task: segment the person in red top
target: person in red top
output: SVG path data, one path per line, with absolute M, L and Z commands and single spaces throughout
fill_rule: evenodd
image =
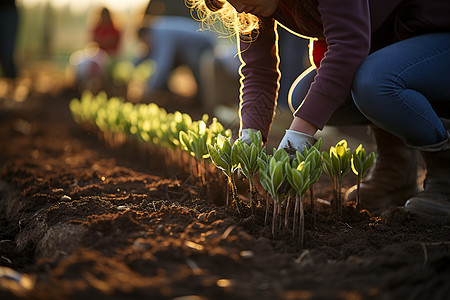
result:
M 111 86 L 111 70 L 118 56 L 120 50 L 121 32 L 115 25 L 111 14 L 108 8 L 103 7 L 92 29 L 89 30 L 89 41 L 85 47 L 81 50 L 75 51 L 70 58 L 71 64 L 74 65 L 76 74 L 75 82 L 80 90 L 89 90 L 95 93 L 101 90 L 105 90 Z
M 99 19 L 96 25 L 92 31 L 92 40 L 96 42 L 99 48 L 107 52 L 109 55 L 114 56 L 118 54 L 120 43 L 121 37 L 121 33 L 115 25 L 112 18 L 111 14 L 108 8 L 104 7 L 101 11 Z
M 379 201 L 380 206 L 403 203 L 409 198 L 405 205 L 406 210 L 432 221 L 444 222 L 450 219 L 450 122 L 442 118 L 450 118 L 450 112 L 443 107 L 450 101 L 450 1 L 443 0 L 256 0 L 190 0 L 191 6 L 203 12 L 206 18 L 215 13 L 237 30 L 240 37 L 238 45 L 242 62 L 241 70 L 240 138 L 246 140 L 249 130 L 260 130 L 266 142 L 276 106 L 279 79 L 276 26 L 284 26 L 294 33 L 326 44 L 326 51 L 317 69 L 317 74 L 299 108 L 295 111 L 293 121 L 278 147 L 287 149 L 292 148 L 301 151 L 315 142 L 314 134 L 332 121 L 340 109 L 350 105 L 356 108 L 355 112 L 372 123 L 381 132 L 380 136 L 384 141 L 379 142 L 376 134 L 378 153 L 386 156 L 379 156 L 374 172 L 384 173 L 377 181 L 368 182 L 364 189 L 378 194 L 371 201 Z M 408 173 L 403 170 L 409 168 L 409 156 L 413 155 L 415 149 L 420 150 L 426 163 L 428 172 L 424 191 L 416 195 L 417 188 L 415 181 L 408 180 Z M 387 140 L 392 139 L 400 142 L 387 142 L 396 148 L 393 154 L 381 149 Z M 399 189 L 402 195 L 392 199 L 391 195 L 397 191 L 391 188 Z M 363 193 L 364 200 L 369 197 Z

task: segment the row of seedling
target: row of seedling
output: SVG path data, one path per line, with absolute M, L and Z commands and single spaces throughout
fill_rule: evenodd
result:
M 95 95 L 89 92 L 84 92 L 80 99 L 73 99 L 70 103 L 70 109 L 74 120 L 87 130 L 96 134 L 111 148 L 118 148 L 131 145 L 132 154 L 146 158 L 151 163 L 157 163 L 162 160 L 168 168 L 175 169 L 183 168 L 187 172 L 195 174 L 205 183 L 205 174 L 208 167 L 208 159 L 209 154 L 206 147 L 206 143 L 215 143 L 218 134 L 231 138 L 231 130 L 224 128 L 216 118 L 211 119 L 205 114 L 199 121 L 193 121 L 189 115 L 178 111 L 171 113 L 153 103 L 147 104 L 134 104 L 117 97 L 108 98 L 106 93 L 102 92 Z
M 358 188 L 362 178 L 374 161 L 374 153 L 367 154 L 361 144 L 352 153 L 344 139 L 327 151 L 321 151 L 322 141 L 320 140 L 312 147 L 301 152 L 297 151 L 295 157 L 291 157 L 282 149 L 273 149 L 272 154 L 267 154 L 266 149 L 262 144 L 262 133 L 250 131 L 250 143 L 246 143 L 238 139 L 233 142 L 231 130 L 225 128 L 214 118 L 208 123 L 209 116 L 204 115 L 201 120 L 195 121 L 187 114 L 179 112 L 169 113 L 155 104 L 133 104 L 118 98 L 108 98 L 103 92 L 95 96 L 86 92 L 81 98 L 72 100 L 70 106 L 73 117 L 79 123 L 90 130 L 96 130 L 107 143 L 113 146 L 123 143 L 138 143 L 139 148 L 145 148 L 145 155 L 150 156 L 156 153 L 163 153 L 166 164 L 188 167 L 188 171 L 196 176 L 204 190 L 208 190 L 211 180 L 207 181 L 206 177 L 221 180 L 221 174 L 225 175 L 227 182 L 226 205 L 235 207 L 240 216 L 244 216 L 242 209 L 244 205 L 249 205 L 253 215 L 262 200 L 265 211 L 265 224 L 268 224 L 271 215 L 271 229 L 274 234 L 291 226 L 292 234 L 297 237 L 301 247 L 303 243 L 304 220 L 303 197 L 309 189 L 311 198 L 312 226 L 314 227 L 316 213 L 313 186 L 325 171 L 333 183 L 333 194 L 332 207 L 335 214 L 342 215 L 342 181 L 352 168 L 357 177 L 357 209 L 362 205 Z M 241 203 L 236 182 L 238 176 L 245 176 L 249 184 L 249 203 Z M 265 191 L 257 191 L 258 181 Z
M 277 230 L 287 229 L 292 223 L 292 235 L 298 238 L 299 246 L 303 247 L 304 217 L 303 198 L 306 192 L 310 190 L 311 204 L 312 225 L 314 229 L 316 213 L 313 186 L 320 178 L 323 171 L 330 176 L 333 183 L 333 198 L 332 202 L 333 212 L 342 215 L 342 201 L 341 190 L 343 177 L 352 169 L 357 176 L 357 209 L 361 209 L 361 204 L 359 188 L 363 175 L 370 167 L 374 160 L 374 153 L 367 154 L 361 144 L 353 153 L 347 146 L 347 142 L 343 140 L 330 148 L 329 152 L 321 151 L 322 139 L 318 140 L 310 149 L 305 149 L 301 152 L 297 151 L 294 158 L 290 158 L 284 149 L 273 149 L 272 155 L 267 154 L 261 142 L 262 138 L 260 132 L 255 133 L 250 131 L 250 144 L 237 140 L 233 145 L 230 139 L 219 135 L 216 144 L 207 146 L 209 151 L 212 162 L 226 174 L 233 196 L 233 202 L 239 214 L 239 199 L 235 183 L 236 173 L 242 173 L 248 178 L 250 195 L 250 206 L 253 213 L 258 194 L 256 191 L 255 178 L 259 176 L 259 181 L 264 189 L 270 196 L 271 202 L 266 195 L 265 208 L 265 225 L 268 221 L 269 210 L 272 206 L 272 221 L 271 226 L 272 234 L 276 234 Z

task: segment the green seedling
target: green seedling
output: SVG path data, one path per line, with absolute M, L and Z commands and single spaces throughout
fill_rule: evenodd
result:
M 128 127 L 129 134 L 139 140 L 154 145 L 160 143 L 157 132 L 161 125 L 162 119 L 168 114 L 164 109 L 160 108 L 154 103 L 148 104 L 138 104 L 135 109 L 130 115 L 130 123 Z
M 207 145 L 209 134 L 208 130 L 204 121 L 202 120 L 198 122 L 198 128 L 196 131 L 190 130 L 184 131 L 180 131 L 179 136 L 179 140 L 181 148 L 192 156 L 196 158 L 197 173 L 201 181 L 204 188 L 206 187 L 206 183 L 205 174 L 206 172 L 204 164 L 204 158 L 209 158 L 209 153 L 207 147 Z
M 216 117 L 213 117 L 211 123 L 208 128 L 208 130 L 210 134 L 210 141 L 212 144 L 216 142 L 217 136 L 220 134 L 226 137 L 230 138 L 232 137 L 232 133 L 231 129 L 225 129 L 223 125 L 218 121 Z
M 156 64 L 153 60 L 147 59 L 142 62 L 138 65 L 134 66 L 133 62 L 127 60 L 118 62 L 114 67 L 112 71 L 112 78 L 115 84 L 120 85 L 127 85 L 131 83 L 129 82 L 136 81 L 142 83 L 146 82 L 154 72 L 156 68 Z
M 296 158 L 298 165 L 302 160 L 306 163 L 310 163 L 310 173 L 309 171 L 310 179 L 309 187 L 310 195 L 311 210 L 312 220 L 312 228 L 315 228 L 316 213 L 314 192 L 313 185 L 317 183 L 323 172 L 322 162 L 322 158 L 320 152 L 322 144 L 322 139 L 320 139 L 309 149 L 305 148 L 303 154 L 298 151 L 296 153 Z
M 95 122 L 97 114 L 100 108 L 106 106 L 108 102 L 108 99 L 106 93 L 100 91 L 95 97 L 90 91 L 86 91 L 82 93 L 80 100 L 74 99 L 71 101 L 70 108 L 72 114 L 75 120 L 76 121 L 83 126 L 88 124 L 92 126 Z
M 196 158 L 199 161 L 204 158 L 210 157 L 206 146 L 208 137 L 208 131 L 205 122 L 200 121 L 198 126 L 198 130 L 195 131 L 188 128 L 187 132 L 183 131 L 179 131 L 179 140 L 181 148 L 186 151 L 192 156 Z
M 193 122 L 191 118 L 188 114 L 177 111 L 171 114 L 167 114 L 166 118 L 161 122 L 161 128 L 160 135 L 161 133 L 160 139 L 164 145 L 173 150 L 174 149 L 180 148 L 180 142 L 179 137 L 181 131 L 187 132 L 189 129 L 194 131 Z
M 278 211 L 280 209 L 282 200 L 285 193 L 282 188 L 286 181 L 286 175 L 284 166 L 286 162 L 289 162 L 289 158 L 285 150 L 280 148 L 279 150 L 273 149 L 273 156 L 267 158 L 267 162 L 264 158 L 258 157 L 259 177 L 261 184 L 265 190 L 269 192 L 272 197 L 274 203 L 272 223 L 272 234 L 275 235 L 275 229 L 277 221 Z
M 233 197 L 233 201 L 239 214 L 240 214 L 239 203 L 239 198 L 237 189 L 235 181 L 235 171 L 237 170 L 239 163 L 239 159 L 237 158 L 237 154 L 236 147 L 232 146 L 230 139 L 220 134 L 219 134 L 216 142 L 212 145 L 207 143 L 207 148 L 212 162 L 217 168 L 221 169 L 228 179 L 228 186 L 231 187 Z M 227 193 L 227 198 L 226 205 L 229 206 L 229 193 Z
M 294 161 L 292 166 L 289 162 L 285 162 L 284 166 L 287 179 L 292 188 L 295 193 L 296 200 L 294 210 L 293 231 L 293 235 L 298 237 L 299 244 L 299 248 L 302 249 L 303 247 L 304 225 L 304 220 L 303 197 L 306 192 L 310 186 L 311 170 L 311 163 L 303 161 L 298 164 Z
M 292 190 L 290 185 L 288 181 L 286 180 L 285 180 L 280 188 L 279 193 L 281 196 L 280 200 L 278 203 L 278 208 L 277 210 L 279 214 L 281 221 L 282 213 L 282 204 L 285 203 L 288 207 L 290 200 L 291 196 L 293 197 L 296 195 L 291 192 Z M 280 148 L 279 150 L 273 149 L 273 154 L 274 158 L 278 161 L 285 161 L 286 157 L 288 157 L 290 162 L 291 159 L 287 153 L 286 150 L 280 151 Z M 287 223 L 286 218 L 288 218 L 289 211 L 286 208 L 285 215 L 285 224 Z M 280 230 L 282 226 L 282 222 L 279 222 L 280 228 Z
M 265 152 L 265 147 L 261 148 L 262 142 L 262 136 L 260 130 L 256 133 L 250 131 L 249 133 L 251 142 L 252 143 L 248 144 L 238 139 L 233 146 L 237 148 L 237 154 L 240 164 L 240 169 L 245 176 L 249 180 L 250 198 L 250 205 L 252 214 L 255 214 L 255 208 L 257 201 L 257 192 L 255 183 L 254 178 L 258 171 L 258 162 L 257 160 L 260 156 L 262 152 Z
M 357 175 L 357 184 L 356 203 L 356 207 L 359 212 L 361 209 L 360 184 L 365 173 L 372 165 L 374 161 L 376 153 L 372 152 L 367 156 L 366 150 L 362 147 L 361 143 L 353 153 L 351 160 L 351 167 L 354 174 Z
M 268 221 L 269 215 L 269 194 L 268 190 L 264 188 L 265 192 L 265 197 L 264 195 L 265 201 L 265 210 L 264 225 L 266 226 Z M 257 160 L 257 162 L 260 158 L 265 164 L 268 164 L 270 156 L 266 154 L 266 152 L 265 151 L 261 151 Z M 258 164 L 258 172 L 259 170 L 259 162 Z
M 342 185 L 342 180 L 345 175 L 347 175 L 350 170 L 351 166 L 351 152 L 347 145 L 347 141 L 343 139 L 336 144 L 336 146 L 331 146 L 328 154 L 326 151 L 322 151 L 323 167 L 325 173 L 327 173 L 332 180 L 333 184 L 333 200 L 332 202 L 333 212 L 342 215 L 342 193 L 341 189 Z

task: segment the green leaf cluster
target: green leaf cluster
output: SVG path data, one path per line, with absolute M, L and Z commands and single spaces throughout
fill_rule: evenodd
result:
M 210 117 L 206 114 L 204 114 L 201 120 L 192 123 L 191 127 L 186 131 L 179 131 L 179 139 L 180 145 L 182 150 L 186 151 L 196 158 L 199 162 L 202 158 L 209 158 L 209 153 L 207 148 L 207 144 L 212 144 L 216 143 L 218 135 L 220 135 L 231 138 L 231 130 L 225 130 L 222 124 L 218 122 L 217 118 L 213 118 L 211 123 L 208 128 L 206 123 Z
M 350 171 L 351 165 L 351 150 L 347 146 L 347 142 L 344 138 L 335 145 L 337 146 L 331 146 L 329 152 L 324 151 L 322 152 L 323 166 L 324 171 L 332 178 L 336 177 L 340 180 Z
M 181 149 L 187 152 L 199 161 L 209 157 L 215 166 L 220 169 L 231 179 L 239 167 L 252 184 L 255 176 L 259 171 L 259 179 L 264 189 L 270 193 L 276 203 L 281 201 L 286 193 L 298 193 L 301 197 L 309 187 L 318 181 L 323 171 L 339 183 L 351 168 L 360 180 L 364 174 L 374 162 L 374 153 L 367 154 L 361 144 L 352 154 L 345 139 L 330 148 L 329 152 L 321 152 L 322 140 L 318 140 L 312 148 L 296 153 L 295 159 L 290 162 L 288 154 L 282 149 L 273 149 L 273 155 L 266 155 L 266 148 L 262 146 L 262 137 L 261 132 L 249 131 L 250 145 L 238 139 L 233 145 L 231 139 L 231 130 L 224 128 L 216 118 L 210 119 L 205 113 L 199 121 L 193 121 L 189 115 L 178 111 L 170 113 L 153 103 L 147 104 L 134 104 L 117 97 L 108 98 L 105 92 L 101 92 L 94 96 L 91 92 L 84 92 L 80 99 L 73 99 L 70 103 L 70 110 L 75 121 L 79 123 L 97 127 L 100 131 L 115 133 L 122 133 L 139 141 L 172 149 Z
M 193 156 L 199 161 L 203 158 L 209 157 L 207 146 L 206 146 L 208 142 L 209 132 L 204 121 L 202 120 L 198 122 L 198 130 L 194 131 L 195 130 L 179 131 L 179 139 L 181 146 L 181 148 L 189 153 Z
M 375 157 L 375 152 L 371 152 L 368 156 L 366 152 L 361 143 L 357 148 L 352 154 L 351 163 L 351 167 L 354 174 L 358 176 L 359 180 L 363 178 L 364 174 L 372 165 L 374 161 Z
M 208 153 L 209 153 L 211 160 L 216 167 L 222 170 L 227 177 L 231 178 L 239 165 L 239 160 L 237 156 L 236 146 L 235 148 L 231 143 L 231 138 L 225 136 L 220 133 L 217 137 L 216 143 L 212 144 L 207 144 Z
M 289 162 L 285 163 L 285 170 L 287 179 L 292 188 L 299 196 L 303 196 L 310 187 L 311 178 L 310 174 L 311 170 L 311 163 L 303 161 L 295 167 L 289 164 Z
M 309 174 L 310 178 L 310 185 L 314 184 L 318 181 L 321 176 L 323 172 L 322 159 L 320 151 L 322 144 L 322 139 L 320 139 L 309 149 L 304 148 L 303 154 L 297 150 L 296 154 L 296 158 L 292 163 L 295 168 L 298 165 L 303 161 L 310 164 L 310 170 Z
M 108 99 L 106 93 L 102 92 L 98 93 L 95 97 L 91 92 L 87 91 L 85 93 L 84 91 L 80 100 L 76 99 L 72 99 L 69 105 L 72 115 L 75 121 L 80 122 L 84 122 L 95 123 L 95 122 L 99 109 L 107 105 Z
M 260 131 L 256 132 L 250 131 L 249 133 L 251 142 L 252 143 L 248 144 L 239 139 L 235 142 L 234 147 L 236 148 L 237 154 L 240 164 L 239 166 L 243 173 L 248 179 L 253 180 L 253 177 L 257 174 L 258 170 L 258 159 L 265 150 L 265 147 L 261 148 L 262 142 L 262 135 Z
M 132 81 L 136 81 L 144 83 L 149 79 L 154 72 L 156 68 L 156 64 L 153 60 L 147 59 L 142 62 L 136 66 L 130 61 L 121 61 L 114 65 L 112 69 L 112 78 L 115 84 L 122 85 L 127 85 Z
M 182 148 L 198 158 L 203 157 L 207 157 L 208 153 L 206 147 L 206 143 L 214 141 L 219 133 L 225 136 L 231 137 L 231 130 L 225 128 L 218 122 L 217 118 L 213 118 L 209 126 L 207 125 L 209 121 L 209 116 L 205 114 L 200 121 L 193 121 L 190 115 L 177 111 L 173 113 L 168 113 L 162 108 L 153 103 L 147 104 L 134 104 L 117 97 L 108 98 L 105 92 L 101 92 L 94 96 L 91 92 L 85 92 L 80 99 L 72 99 L 69 105 L 70 110 L 75 121 L 81 124 L 87 124 L 94 125 L 103 132 L 123 133 L 140 141 L 173 149 Z M 183 144 L 179 141 L 182 135 Z M 181 135 L 180 132 L 186 133 Z
M 257 159 L 259 168 L 259 176 L 260 182 L 264 189 L 270 193 L 274 201 L 275 202 L 279 202 L 283 193 L 282 185 L 286 180 L 285 163 L 289 164 L 289 157 L 284 149 L 280 148 L 281 149 L 273 149 L 273 156 L 267 156 L 263 155 Z

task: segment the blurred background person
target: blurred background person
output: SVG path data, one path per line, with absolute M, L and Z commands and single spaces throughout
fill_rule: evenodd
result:
M 213 51 L 204 53 L 201 58 L 200 65 L 200 78 L 196 78 L 203 82 L 200 92 L 204 100 L 201 107 L 210 113 L 220 105 L 233 106 L 234 104 L 230 100 L 238 97 L 239 93 L 239 80 L 238 71 L 240 64 L 236 49 L 236 41 L 233 39 L 222 38 L 218 39 L 219 33 L 213 31 L 209 33 L 212 37 Z M 279 68 L 282 75 L 280 80 L 279 99 L 279 107 L 288 111 L 288 93 L 292 82 L 309 66 L 308 53 L 308 40 L 293 35 L 279 25 L 278 30 L 280 63 Z M 143 24 L 150 22 L 151 18 L 157 16 L 178 16 L 196 19 L 195 11 L 191 11 L 186 5 L 184 1 L 172 0 L 150 0 L 145 10 Z M 293 57 L 293 52 L 298 59 L 296 61 L 288 60 L 288 58 Z M 220 28 L 221 24 L 214 24 L 214 27 Z M 200 25 L 196 25 L 197 31 Z
M 71 64 L 76 68 L 76 84 L 80 91 L 89 90 L 96 94 L 101 90 L 108 90 L 112 83 L 111 76 L 111 71 L 120 51 L 121 31 L 114 23 L 112 14 L 108 8 L 102 7 L 93 28 L 90 33 L 90 40 L 84 49 L 74 52 L 70 58 Z
M 121 33 L 114 23 L 109 9 L 104 6 L 101 10 L 99 19 L 92 31 L 92 40 L 96 42 L 99 48 L 105 51 L 112 57 L 116 57 L 119 51 L 120 42 L 121 38 Z
M 178 16 L 158 16 L 153 18 L 138 30 L 138 39 L 145 45 L 147 49 L 146 53 L 138 60 L 137 65 L 144 60 L 149 59 L 154 63 L 155 68 L 146 85 L 144 95 L 145 98 L 151 97 L 155 92 L 162 91 L 170 92 L 169 83 L 173 71 L 180 66 L 186 66 L 191 71 L 197 86 L 197 91 L 193 100 L 195 105 L 199 105 L 203 101 L 201 97 L 202 83 L 200 77 L 200 69 L 201 57 L 207 52 L 212 52 L 214 47 L 213 42 L 209 33 L 199 30 L 199 22 L 193 20 L 189 18 Z
M 17 8 L 14 0 L 2 0 L 0 3 L 0 57 L 1 75 L 5 80 L 2 94 L 6 95 L 10 93 L 14 92 L 16 77 L 17 79 L 17 67 L 14 58 L 14 53 L 17 34 L 19 17 Z
M 201 107 L 204 112 L 208 113 L 224 115 L 223 107 L 233 105 L 229 100 L 233 99 L 239 95 L 239 77 L 236 75 L 240 64 L 235 45 L 236 41 L 230 38 L 219 38 L 218 32 L 206 31 L 210 38 L 212 45 L 212 51 L 205 51 L 201 56 L 199 62 L 199 73 L 196 81 L 201 82 L 197 92 L 200 98 L 197 102 Z M 171 16 L 180 16 L 195 20 L 199 18 L 186 5 L 184 1 L 172 0 L 150 0 L 145 11 L 144 23 L 156 15 Z M 220 21 L 214 26 L 221 27 Z M 200 30 L 200 24 L 198 24 L 196 31 Z
M 195 60 L 190 59 L 189 67 L 193 72 L 197 85 L 197 103 L 207 112 L 212 112 L 221 108 L 225 105 L 234 107 L 234 103 L 229 100 L 239 97 L 239 80 L 238 71 L 240 64 L 236 49 L 236 40 L 229 38 L 218 38 L 220 33 L 213 31 L 208 33 L 212 45 L 209 51 L 195 55 Z M 307 67 L 308 61 L 308 40 L 293 35 L 279 25 L 278 30 L 280 63 L 279 68 L 282 75 L 280 82 L 279 99 L 279 107 L 286 110 L 288 106 L 287 98 L 291 84 Z M 152 19 L 156 18 L 179 17 L 178 19 L 173 19 L 172 30 L 179 25 L 183 27 L 184 19 L 195 19 L 195 12 L 190 11 L 183 1 L 171 0 L 151 0 L 146 7 L 141 27 L 156 28 L 152 30 L 161 31 L 163 26 L 167 26 L 157 21 L 152 27 Z M 152 58 L 157 66 L 155 71 L 146 88 L 148 97 L 152 90 L 169 90 L 167 84 L 172 71 L 179 66 L 181 61 L 169 63 L 169 53 L 176 54 L 171 50 L 163 50 L 175 46 L 174 42 L 171 47 L 168 42 L 169 37 L 164 37 L 163 34 L 157 34 L 153 39 L 161 44 L 153 46 L 153 50 L 149 50 L 147 58 Z M 189 22 L 193 24 L 185 26 L 194 32 L 200 30 L 199 22 Z M 294 61 L 286 59 L 294 53 L 298 59 Z M 198 32 L 193 35 L 205 36 L 205 32 Z M 188 44 L 184 47 L 191 48 L 189 40 L 184 40 Z M 147 33 L 145 44 L 149 43 L 149 37 Z M 221 24 L 214 24 L 215 28 L 220 28 Z M 178 45 L 182 47 L 182 41 L 178 41 Z M 177 55 L 171 60 L 175 60 L 181 55 Z M 155 56 L 164 56 L 165 63 L 162 58 Z M 153 51 L 162 53 L 152 53 Z

